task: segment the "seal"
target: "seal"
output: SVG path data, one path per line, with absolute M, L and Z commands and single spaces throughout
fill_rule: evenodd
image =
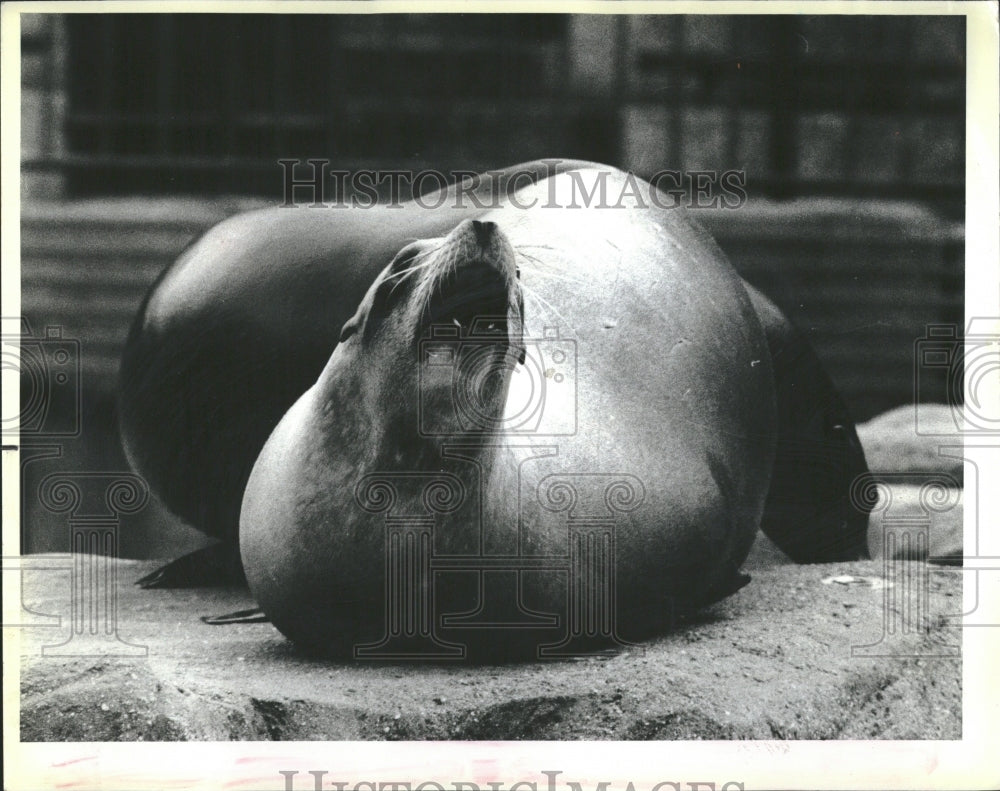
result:
M 601 184 L 616 195 L 626 190 L 626 174 L 589 168 L 519 190 L 508 205 L 457 225 L 447 236 L 406 245 L 373 282 L 314 386 L 293 405 L 264 446 L 248 481 L 242 505 L 240 547 L 250 590 L 272 622 L 294 642 L 329 655 L 351 655 L 394 632 L 389 623 L 410 618 L 407 608 L 386 611 L 386 605 L 418 600 L 431 615 L 417 632 L 483 656 L 518 656 L 558 642 L 574 607 L 601 599 L 586 615 L 608 623 L 589 637 L 609 641 L 637 641 L 668 626 L 675 614 L 730 594 L 746 580 L 739 572 L 759 526 L 769 486 L 776 432 L 774 382 L 765 335 L 742 282 L 713 246 L 678 214 L 648 212 L 638 195 L 612 207 L 544 208 L 554 194 L 559 207 L 575 205 L 580 185 L 590 194 Z M 494 628 L 462 628 L 462 613 L 503 610 L 503 593 L 528 616 L 550 617 L 549 629 L 511 614 L 486 619 Z M 425 533 L 403 531 L 397 538 L 398 559 L 387 539 L 395 520 L 425 520 Z M 502 562 L 511 584 L 484 585 L 483 576 Z M 575 552 L 605 555 L 606 564 L 572 561 Z M 427 476 L 448 504 L 428 503 Z M 426 571 L 412 589 L 402 579 L 423 567 Z
M 776 436 L 779 455 L 771 474 L 756 461 L 772 491 L 761 523 L 775 541 L 798 560 L 833 560 L 864 555 L 867 517 L 845 501 L 851 479 L 866 468 L 849 419 L 808 345 L 772 304 L 744 284 L 733 299 L 728 291 L 737 280 L 715 244 L 677 211 L 638 207 L 602 210 L 519 208 L 535 196 L 544 207 L 556 189 L 592 188 L 602 172 L 612 176 L 611 188 L 647 184 L 593 163 L 545 161 L 501 170 L 460 201 L 456 187 L 416 204 L 367 211 L 269 210 L 231 218 L 207 233 L 166 270 L 148 294 L 130 333 L 121 368 L 120 409 L 123 442 L 129 459 L 169 508 L 208 534 L 235 545 L 240 506 L 250 472 L 269 434 L 292 404 L 325 372 L 345 321 L 355 314 L 380 270 L 414 239 L 421 241 L 403 257 L 422 255 L 431 269 L 430 240 L 443 240 L 466 220 L 497 223 L 515 251 L 525 303 L 527 360 L 541 347 L 547 329 L 616 369 L 592 380 L 609 386 L 589 390 L 588 402 L 571 414 L 596 446 L 614 445 L 609 436 L 628 437 L 639 457 L 658 464 L 696 458 L 686 480 L 694 492 L 704 484 L 705 447 L 673 456 L 653 454 L 643 432 L 661 418 L 649 404 L 663 395 L 671 413 L 684 414 L 698 391 L 666 386 L 682 359 L 695 380 L 717 380 L 700 401 L 703 414 L 686 424 L 677 417 L 669 423 L 677 437 L 728 430 L 715 402 L 740 388 L 728 390 L 721 374 L 732 361 L 703 341 L 719 328 L 707 322 L 706 313 L 737 334 L 756 333 L 754 315 L 762 323 L 769 349 L 752 373 L 766 371 L 773 357 L 777 401 L 793 408 L 781 410 L 769 442 Z M 641 278 L 622 294 L 618 309 L 600 317 L 602 289 L 613 295 L 628 279 L 607 283 L 590 277 L 588 259 L 612 260 L 628 262 L 627 271 Z M 225 576 L 218 567 L 177 563 L 157 577 L 157 584 L 203 584 Z M 668 345 L 662 309 L 652 297 L 664 288 L 664 272 L 674 275 L 672 298 L 684 304 L 668 327 L 680 332 L 680 343 Z M 716 593 L 733 586 L 731 571 L 746 535 L 705 580 Z M 723 271 L 729 318 L 716 318 L 718 285 L 686 270 L 699 268 L 702 263 L 706 273 Z M 734 463 L 717 464 L 726 454 L 709 454 L 721 481 L 754 457 L 729 450 Z M 692 363 L 693 336 L 704 338 L 698 348 L 708 367 Z M 616 396 L 614 378 L 632 387 L 630 399 Z M 563 305 L 569 292 L 592 310 L 581 318 L 577 303 Z M 567 459 L 566 439 L 550 443 Z M 607 345 L 607 338 L 627 338 L 620 347 Z M 755 421 L 742 419 L 737 425 L 744 433 Z M 627 241 L 641 229 L 643 244 Z M 584 337 L 577 329 L 599 321 Z M 503 198 L 499 207 L 489 204 L 495 194 Z M 700 583 L 689 588 L 694 602 Z M 755 494 L 769 489 L 758 481 Z M 766 419 L 757 428 L 766 437 Z

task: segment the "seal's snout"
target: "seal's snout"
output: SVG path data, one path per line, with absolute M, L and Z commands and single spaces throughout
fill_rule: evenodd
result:
M 513 248 L 500 228 L 492 221 L 465 220 L 452 230 L 437 249 L 433 265 L 426 270 L 423 332 L 431 325 L 440 324 L 456 325 L 464 336 L 471 333 L 493 335 L 499 340 L 508 340 L 508 318 L 511 312 L 520 319 L 520 298 Z
M 490 246 L 496 227 L 495 222 L 487 221 L 471 220 L 472 229 L 481 248 L 486 249 Z
M 509 241 L 494 221 L 465 220 L 454 228 L 445 241 L 445 248 L 449 253 L 450 262 L 453 268 L 457 266 L 479 266 L 485 264 L 506 276 L 513 276 L 513 253 Z

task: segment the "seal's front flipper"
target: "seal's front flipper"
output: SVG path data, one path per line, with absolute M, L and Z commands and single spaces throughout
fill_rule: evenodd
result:
M 675 603 L 677 614 L 683 617 L 695 613 L 704 608 L 721 601 L 735 594 L 751 581 L 751 575 L 734 570 L 696 598 L 688 598 L 678 599 Z
M 726 599 L 739 591 L 751 581 L 751 576 L 737 570 L 733 570 L 729 573 L 721 577 L 719 581 L 696 597 L 680 596 L 673 598 L 665 607 L 661 608 L 662 618 L 659 629 L 665 633 L 714 616 L 705 612 L 707 608 Z M 647 639 L 649 635 L 643 635 L 637 639 Z
M 709 589 L 704 596 L 691 603 L 697 608 L 701 608 L 720 601 L 736 593 L 748 584 L 752 580 L 750 575 L 735 570 L 729 576 L 725 577 L 723 581 Z
M 241 587 L 246 587 L 246 582 L 237 548 L 234 544 L 221 543 L 208 546 L 178 558 L 136 581 L 136 585 L 146 588 Z
M 721 594 L 720 599 L 725 598 L 734 594 L 751 582 L 751 575 L 741 572 L 737 572 L 728 579 L 726 584 L 721 589 Z
M 270 621 L 261 608 L 257 608 L 237 611 L 223 615 L 215 616 L 202 616 L 201 619 L 204 623 L 211 625 L 223 625 L 253 623 L 265 623 Z

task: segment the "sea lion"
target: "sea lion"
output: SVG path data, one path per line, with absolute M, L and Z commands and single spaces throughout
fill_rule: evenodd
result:
M 609 194 L 618 195 L 632 176 L 587 168 L 521 189 L 503 207 L 462 222 L 445 236 L 406 245 L 373 282 L 315 384 L 288 411 L 264 446 L 249 478 L 241 508 L 240 547 L 250 589 L 275 626 L 300 645 L 338 656 L 382 645 L 380 637 L 422 636 L 431 652 L 436 641 L 486 656 L 529 654 L 566 636 L 571 611 L 590 601 L 586 617 L 606 621 L 577 636 L 610 643 L 639 640 L 669 625 L 674 614 L 725 597 L 746 581 L 739 571 L 758 530 L 769 486 L 776 434 L 774 382 L 766 338 L 743 283 L 710 243 L 677 213 L 648 211 L 639 196 L 623 198 L 618 207 L 544 208 L 553 195 L 560 207 L 574 205 L 574 190 L 592 191 L 602 178 Z M 483 575 L 500 561 L 515 583 L 483 585 Z M 470 628 L 461 613 L 486 612 L 494 628 Z M 411 521 L 392 559 L 393 520 Z M 606 554 L 575 567 L 571 558 L 576 551 Z M 411 617 L 410 633 L 389 623 Z M 533 391 L 544 387 L 544 395 L 532 410 Z M 508 608 L 519 601 L 524 623 Z
M 336 345 L 341 326 L 354 311 L 379 271 L 410 240 L 443 237 L 465 219 L 482 218 L 495 196 L 503 198 L 528 184 L 563 173 L 609 168 L 591 163 L 553 160 L 515 166 L 483 180 L 477 190 L 458 201 L 456 187 L 401 207 L 364 210 L 322 209 L 273 209 L 236 216 L 211 229 L 162 274 L 149 292 L 133 324 L 123 356 L 120 383 L 121 434 L 129 461 L 170 509 L 207 534 L 235 545 L 240 504 L 251 468 L 268 435 L 295 400 L 314 383 Z M 867 517 L 845 500 L 852 478 L 867 469 L 849 419 L 810 348 L 772 304 L 751 289 L 751 301 L 764 325 L 775 368 L 778 401 L 791 407 L 779 411 L 778 457 L 763 525 L 777 542 L 799 560 L 839 560 L 864 555 Z M 209 584 L 226 576 L 221 567 L 186 558 L 157 574 L 156 584 Z M 645 209 L 670 227 L 688 227 L 681 210 Z M 725 260 L 706 234 L 687 228 L 707 258 Z M 540 245 L 518 251 L 523 262 L 549 260 L 547 245 L 542 237 Z M 673 256 L 676 243 L 664 232 L 659 257 Z M 580 213 L 569 210 L 549 213 L 557 227 Z M 662 343 L 653 330 L 643 335 L 655 350 Z M 824 464 L 802 465 L 803 450 Z M 829 434 L 830 426 L 845 425 L 844 437 Z M 710 303 L 710 292 L 692 297 Z

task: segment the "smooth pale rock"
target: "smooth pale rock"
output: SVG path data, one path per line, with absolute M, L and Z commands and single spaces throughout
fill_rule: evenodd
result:
M 917 560 L 929 557 L 947 562 L 958 562 L 963 552 L 963 504 L 962 499 L 963 461 L 953 456 L 941 455 L 940 449 L 962 444 L 955 419 L 961 420 L 961 411 L 944 404 L 899 406 L 856 427 L 870 470 L 885 483 L 869 522 L 869 549 L 873 558 L 882 558 L 888 552 L 890 557 Z M 921 494 L 922 486 L 941 477 L 955 483 L 936 498 Z M 899 524 L 910 525 L 902 533 Z
M 961 445 L 961 435 L 956 426 L 953 408 L 943 404 L 905 405 L 886 412 L 856 427 L 870 469 L 873 473 L 944 472 L 956 478 L 960 484 L 963 479 L 963 463 L 961 459 L 942 455 L 938 451 L 943 447 Z
M 869 525 L 869 553 L 874 558 L 888 557 L 913 560 L 935 559 L 944 562 L 960 562 L 963 552 L 963 493 L 960 488 L 941 492 L 939 501 L 930 504 L 918 485 L 890 485 L 880 494 L 878 503 L 870 516 Z

